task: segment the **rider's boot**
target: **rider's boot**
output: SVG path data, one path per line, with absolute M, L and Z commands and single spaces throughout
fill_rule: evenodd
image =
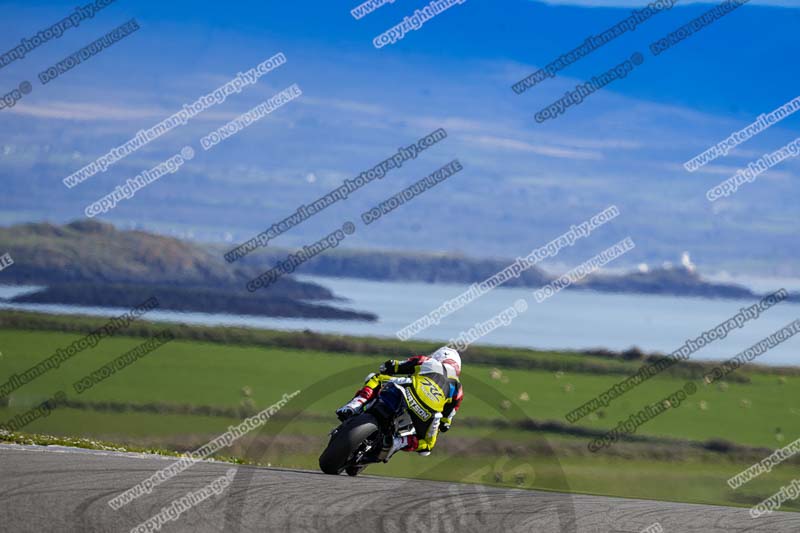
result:
M 384 453 L 382 454 L 383 462 L 387 462 L 396 452 L 407 448 L 410 450 L 416 449 L 418 441 L 416 436 L 410 435 L 412 436 L 400 437 L 395 437 L 391 440 L 387 439 L 384 443 L 385 447 L 388 447 L 388 450 L 384 450 Z
M 360 412 L 367 400 L 361 396 L 357 396 L 346 404 L 338 409 L 337 408 L 336 414 L 339 419 L 343 421 L 351 417 Z

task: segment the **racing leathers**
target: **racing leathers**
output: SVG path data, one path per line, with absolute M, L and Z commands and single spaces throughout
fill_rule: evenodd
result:
M 454 373 L 448 373 L 445 389 L 446 400 L 443 412 L 435 414 L 421 438 L 417 435 L 397 438 L 394 443 L 392 453 L 397 449 L 405 451 L 430 452 L 435 445 L 439 431 L 445 432 L 449 430 L 463 399 L 463 390 L 460 382 Z M 380 366 L 380 374 L 374 374 L 368 377 L 363 387 L 357 391 L 353 399 L 337 411 L 337 415 L 342 419 L 346 419 L 360 411 L 364 404 L 375 396 L 382 382 L 386 380 L 386 376 L 409 376 L 419 372 L 420 368 L 430 357 L 418 354 L 403 361 L 391 360 L 387 361 Z

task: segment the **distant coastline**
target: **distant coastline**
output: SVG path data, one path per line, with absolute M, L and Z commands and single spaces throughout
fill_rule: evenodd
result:
M 467 284 L 480 283 L 512 264 L 514 260 L 473 258 L 461 255 L 383 251 L 368 251 L 337 249 L 308 261 L 297 273 L 311 276 L 360 279 L 378 281 Z M 692 265 L 679 264 L 638 270 L 624 273 L 602 273 L 591 275 L 565 289 L 575 291 L 590 290 L 607 293 L 697 297 L 715 299 L 753 299 L 764 295 L 736 283 L 714 281 L 703 278 Z M 504 282 L 502 286 L 539 288 L 559 277 L 535 266 Z M 241 261 L 244 265 L 271 264 L 285 256 L 291 250 L 271 248 L 259 250 Z M 211 253 L 220 254 L 223 246 L 208 246 Z M 800 302 L 799 293 L 792 293 L 787 301 Z

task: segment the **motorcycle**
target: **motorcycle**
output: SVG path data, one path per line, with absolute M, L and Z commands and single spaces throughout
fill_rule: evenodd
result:
M 337 475 L 344 471 L 350 476 L 356 476 L 372 463 L 387 462 L 394 438 L 415 435 L 425 435 L 433 417 L 440 417 L 445 405 L 447 378 L 443 367 L 438 362 L 430 361 L 425 363 L 418 373 L 408 377 L 396 377 L 382 374 L 377 376 L 381 383 L 375 396 L 364 405 L 362 412 L 347 419 L 331 432 L 328 445 L 319 458 L 319 465 L 323 473 Z

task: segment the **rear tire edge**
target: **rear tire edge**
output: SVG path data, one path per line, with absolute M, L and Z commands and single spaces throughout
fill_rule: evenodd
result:
M 324 473 L 332 475 L 339 475 L 344 469 L 347 462 L 361 443 L 373 433 L 379 430 L 377 421 L 373 415 L 363 413 L 346 421 L 331 440 L 319 458 L 319 466 Z

